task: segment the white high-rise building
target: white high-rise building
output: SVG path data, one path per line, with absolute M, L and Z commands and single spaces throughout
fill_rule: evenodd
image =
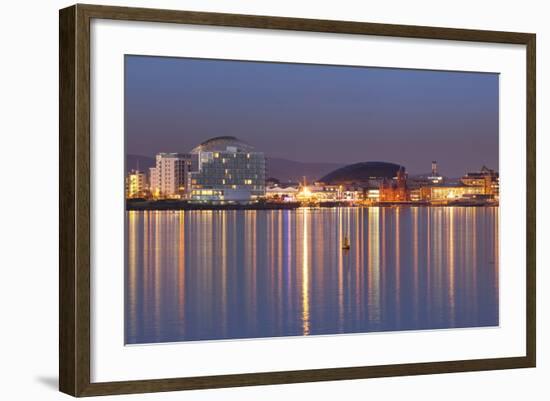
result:
M 155 167 L 150 168 L 150 190 L 153 197 L 158 198 L 186 198 L 189 192 L 189 184 L 188 175 L 192 168 L 193 162 L 193 155 L 177 153 L 160 153 L 156 155 L 156 163 Z

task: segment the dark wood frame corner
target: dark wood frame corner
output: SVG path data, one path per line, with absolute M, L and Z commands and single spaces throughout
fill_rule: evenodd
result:
M 535 177 L 536 61 L 535 57 L 536 39 L 534 34 L 351 22 L 243 15 L 84 5 L 79 4 L 60 10 L 59 19 L 60 97 L 59 112 L 60 134 L 60 173 L 59 214 L 60 218 L 59 355 L 59 387 L 61 391 L 74 396 L 84 396 L 240 386 L 350 379 L 532 367 L 536 364 L 536 307 L 535 236 L 536 198 Z M 92 18 L 238 27 L 355 34 L 402 37 L 518 44 L 527 46 L 527 88 L 527 244 L 526 356 L 520 357 L 356 367 L 182 378 L 91 383 L 90 377 L 90 126 L 90 22 Z

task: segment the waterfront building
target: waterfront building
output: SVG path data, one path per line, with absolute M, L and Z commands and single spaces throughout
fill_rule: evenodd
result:
M 409 194 L 407 186 L 407 176 L 404 167 L 401 167 L 397 172 L 396 177 L 391 180 L 385 180 L 380 184 L 379 191 L 379 202 L 405 202 L 409 201 Z
M 151 195 L 155 198 L 183 199 L 188 198 L 190 186 L 188 178 L 189 172 L 193 169 L 196 162 L 193 155 L 180 153 L 160 153 L 156 155 L 156 163 L 155 167 L 150 168 L 150 189 Z
M 265 158 L 262 152 L 255 151 L 252 146 L 232 136 L 223 136 L 210 139 L 202 143 L 190 152 L 197 157 L 197 170 L 190 173 L 191 201 L 204 202 L 224 203 L 228 202 L 245 203 L 256 201 L 265 195 Z
M 295 186 L 282 187 L 278 185 L 273 185 L 275 186 L 270 186 L 266 188 L 265 196 L 267 201 L 274 202 L 295 202 L 297 195 L 299 192 L 299 187 Z
M 487 166 L 482 166 L 479 172 L 470 172 L 465 175 L 461 178 L 461 182 L 466 186 L 481 187 L 483 188 L 483 194 L 492 196 L 498 199 L 499 191 L 499 174 L 495 171 L 486 167 Z
M 393 163 L 374 161 L 369 161 L 348 165 L 337 169 L 322 177 L 319 181 L 329 185 L 333 185 L 358 188 L 377 188 L 385 181 L 391 180 L 397 175 L 400 170 L 406 170 L 403 166 Z
M 135 198 L 144 197 L 146 193 L 146 177 L 144 173 L 138 170 L 132 170 L 126 175 L 125 186 L 126 198 Z
M 421 190 L 421 188 L 414 188 L 409 190 L 409 198 L 411 202 L 418 202 L 422 201 Z
M 345 192 L 341 186 L 333 185 L 326 185 L 320 182 L 318 182 L 313 185 L 303 185 L 296 196 L 298 201 L 307 202 L 320 203 L 333 202 L 349 199 L 351 195 Z
M 477 195 L 485 195 L 484 187 L 480 186 L 452 185 L 447 186 L 432 186 L 422 187 L 420 190 L 420 196 L 422 200 L 432 202 L 446 202 L 471 197 Z
M 407 200 L 407 192 L 405 167 L 394 163 L 375 161 L 357 163 L 338 168 L 321 178 L 319 182 L 326 183 L 325 187 L 332 187 L 337 194 L 337 200 L 351 202 L 369 203 L 370 204 L 381 201 L 403 201 Z
M 344 199 L 345 195 L 342 186 L 336 185 L 326 185 L 320 182 L 316 182 L 313 186 L 309 187 L 309 191 L 311 192 L 313 197 L 320 203 L 325 202 L 333 202 L 338 201 Z
M 376 188 L 378 189 L 368 189 L 367 194 L 367 200 L 371 202 L 378 202 L 380 199 L 380 189 Z

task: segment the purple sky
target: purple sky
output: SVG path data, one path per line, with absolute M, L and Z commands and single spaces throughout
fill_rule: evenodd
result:
M 307 162 L 332 162 L 348 164 L 363 161 L 387 161 L 405 165 L 411 174 L 429 172 L 431 160 L 437 160 L 441 174 L 460 177 L 465 171 L 478 170 L 483 164 L 498 170 L 498 148 L 499 78 L 498 74 L 275 63 L 139 56 L 125 56 L 125 119 L 126 153 L 151 156 L 158 152 L 186 152 L 201 142 L 213 136 L 233 135 L 248 142 L 268 156 Z

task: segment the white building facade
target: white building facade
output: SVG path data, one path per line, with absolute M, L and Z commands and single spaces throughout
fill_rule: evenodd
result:
M 189 173 L 193 167 L 194 156 L 189 154 L 175 153 L 160 153 L 156 155 L 156 163 L 155 167 L 150 168 L 150 189 L 151 195 L 155 198 L 168 198 L 177 199 L 181 198 L 186 199 L 190 193 Z

